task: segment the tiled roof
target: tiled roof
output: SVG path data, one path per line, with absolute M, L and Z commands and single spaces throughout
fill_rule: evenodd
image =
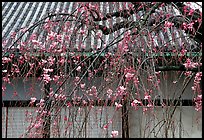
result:
M 33 24 L 41 19 L 50 12 L 58 12 L 56 11 L 70 13 L 76 8 L 77 4 L 78 3 L 72 2 L 3 2 L 2 5 L 2 40 L 4 41 L 10 38 L 10 36 L 13 31 L 17 31 L 22 28 L 27 27 L 32 24 Z M 170 31 L 168 28 L 167 32 L 159 31 L 157 37 L 155 32 L 152 32 L 152 36 L 154 41 L 154 45 L 160 47 L 169 42 L 168 47 L 170 48 L 173 46 L 182 46 L 183 41 L 186 44 L 187 48 L 191 48 L 192 44 L 196 49 L 196 45 L 197 46 L 193 40 L 188 38 L 185 33 L 174 28 Z M 123 4 L 121 2 L 117 4 L 117 3 L 113 6 L 114 5 L 109 2 L 99 2 L 100 8 L 102 12 L 102 13 L 106 13 L 113 12 L 120 8 Z M 87 41 L 85 43 L 88 49 L 93 48 L 100 46 L 101 41 L 96 39 L 90 34 L 88 37 Z M 99 23 L 111 26 L 111 25 L 125 19 L 119 18 L 117 18 L 110 22 L 108 20 L 104 21 L 100 21 Z M 103 40 L 107 43 L 111 41 L 114 37 L 114 33 L 111 34 L 103 36 Z M 132 45 L 137 46 L 141 46 L 140 41 L 141 43 L 142 38 L 137 38 L 135 44 Z M 174 32 L 177 39 L 173 41 L 169 41 L 173 39 L 172 35 L 172 32 Z M 135 15 L 134 16 L 130 16 L 130 20 L 136 21 L 137 19 Z M 76 43 L 80 43 L 76 40 L 80 40 L 80 38 L 76 38 L 75 41 L 75 47 L 80 46 Z M 8 47 L 12 44 L 11 41 L 8 41 L 5 46 Z M 121 33 L 126 29 L 121 29 L 119 31 L 115 31 L 119 34 Z M 142 15 L 141 11 L 137 15 Z M 126 5 L 128 8 L 128 3 Z M 23 38 L 26 39 L 26 37 Z

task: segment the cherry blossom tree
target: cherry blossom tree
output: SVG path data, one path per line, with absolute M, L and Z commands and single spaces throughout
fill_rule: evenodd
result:
M 78 117 L 84 108 L 88 109 L 81 121 L 84 122 L 79 126 L 75 126 L 78 132 L 74 137 L 82 137 L 82 130 L 85 126 L 90 111 L 97 105 L 104 107 L 111 106 L 115 108 L 114 113 L 121 111 L 123 115 L 119 116 L 114 114 L 107 123 L 102 124 L 102 130 L 107 131 L 115 117 L 122 117 L 122 137 L 129 137 L 128 124 L 128 112 L 131 107 L 136 113 L 141 107 L 144 114 L 149 115 L 148 113 L 155 115 L 154 110 L 157 106 L 155 101 L 159 101 L 165 114 L 164 119 L 153 127 L 152 132 L 160 123 L 162 124 L 158 132 L 165 127 L 165 137 L 168 137 L 168 131 L 173 123 L 175 111 L 178 106 L 189 83 L 193 80 L 192 90 L 193 100 L 196 111 L 202 111 L 202 106 L 201 79 L 202 75 L 201 68 L 202 64 L 201 60 L 202 46 L 202 12 L 198 9 L 192 9 L 191 3 L 177 2 L 124 2 L 119 6 L 120 2 L 105 2 L 106 5 L 112 5 L 112 11 L 104 13 L 100 9 L 100 3 L 96 2 L 78 2 L 74 4 L 75 8 L 71 13 L 66 12 L 51 12 L 35 23 L 16 32 L 12 32 L 10 37 L 12 40 L 9 46 L 5 46 L 7 41 L 3 39 L 2 46 L 2 91 L 4 95 L 6 90 L 6 84 L 13 84 L 11 79 L 21 77 L 25 80 L 31 77 L 35 81 L 40 81 L 42 84 L 42 90 L 44 97 L 38 101 L 34 95 L 30 100 L 29 107 L 36 106 L 37 108 L 34 113 L 30 117 L 30 124 L 25 135 L 29 137 L 50 137 L 51 124 L 54 126 L 52 130 L 56 137 L 60 136 L 59 128 L 60 124 L 59 120 L 63 117 L 66 124 L 63 124 L 67 131 L 74 125 L 73 121 L 66 115 L 61 115 L 62 108 L 67 108 L 78 107 L 72 113 Z M 174 100 L 170 102 L 165 102 L 167 97 L 162 89 L 162 81 L 168 80 L 169 71 L 172 71 L 174 76 L 172 83 L 175 87 L 182 81 L 181 91 L 178 96 L 174 94 Z M 119 134 L 119 130 L 111 130 L 109 137 L 117 137 Z M 92 45 L 88 46 L 86 42 L 92 38 L 97 41 Z M 98 77 L 102 78 L 102 82 L 91 82 Z M 111 36 L 107 41 L 105 36 Z M 170 103 L 171 108 L 167 107 Z M 185 78 L 181 81 L 181 77 Z M 88 82 L 85 81 L 86 77 Z

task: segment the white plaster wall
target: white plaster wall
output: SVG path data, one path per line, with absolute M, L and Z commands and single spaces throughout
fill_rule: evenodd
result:
M 83 130 L 81 137 L 104 137 L 110 137 L 112 130 L 116 130 L 120 132 L 118 138 L 122 136 L 121 109 L 114 113 L 114 107 L 101 108 L 103 107 L 93 107 L 90 111 L 86 121 L 86 125 Z M 194 110 L 194 107 L 187 107 L 185 106 L 176 110 L 174 117 L 174 125 L 170 128 L 168 137 L 183 138 L 202 138 L 202 113 L 198 113 L 198 112 Z M 146 137 L 153 138 L 155 137 L 154 133 L 149 134 L 153 127 L 159 122 L 165 118 L 166 114 L 165 112 L 163 116 L 163 110 L 161 107 L 156 107 L 153 114 L 149 113 L 145 114 L 142 113 L 142 108 L 136 111 L 129 107 L 129 134 L 131 138 L 141 138 Z M 25 114 L 26 110 L 32 112 L 36 108 L 20 107 L 10 107 L 8 111 L 9 111 L 8 122 L 8 135 L 7 133 L 8 138 L 17 138 L 24 134 L 29 123 L 25 121 Z M 85 112 L 82 108 L 80 115 L 79 113 L 74 120 L 75 127 L 71 126 L 68 130 L 70 133 L 65 134 L 65 128 L 68 122 L 64 121 L 64 116 L 66 115 L 70 118 L 69 112 L 70 110 L 64 108 L 61 112 L 61 120 L 59 128 L 60 132 L 60 138 L 71 137 L 77 137 L 78 131 L 80 129 L 72 129 L 75 128 L 80 128 L 84 119 Z M 5 110 L 5 106 L 2 110 L 2 137 L 5 138 Z M 165 138 L 164 127 L 162 127 L 161 131 L 158 131 L 161 125 L 158 125 L 155 130 L 155 133 L 159 132 L 157 137 L 161 138 Z M 102 128 L 104 124 L 111 120 L 112 119 L 112 123 L 106 131 Z M 53 123 L 51 129 L 51 137 L 57 137 L 53 130 Z M 174 131 L 174 136 L 172 135 Z
M 136 111 L 132 108 L 129 114 L 129 119 L 130 137 L 139 138 L 145 138 L 143 137 L 154 138 L 156 137 L 161 138 L 165 138 L 165 125 L 162 127 L 162 123 L 161 123 L 157 125 L 157 123 L 163 120 L 167 117 L 167 114 L 165 110 L 161 107 L 157 107 L 155 108 L 153 113 L 148 112 L 147 114 L 143 114 L 142 112 L 142 108 L 140 106 L 140 109 Z M 179 107 L 177 108 L 173 117 L 174 122 L 173 124 L 168 131 L 168 137 L 171 138 L 200 138 L 202 137 L 202 113 L 200 112 L 195 111 L 194 107 L 190 106 L 182 106 L 184 107 Z M 158 125 L 157 126 L 154 131 L 152 131 L 154 127 L 154 126 Z M 172 112 L 173 107 L 171 107 L 169 111 Z M 158 133 L 157 137 L 153 134 L 157 134 Z
M 187 106 L 181 108 L 183 109 L 181 110 L 182 114 L 182 122 L 184 130 L 183 129 L 182 136 L 185 138 L 202 138 L 202 112 L 199 112 L 195 111 L 194 107 L 185 107 Z
M 160 77 L 160 82 L 159 86 L 161 93 L 157 90 L 153 90 L 152 97 L 152 99 L 157 98 L 158 98 L 159 93 L 160 93 L 163 99 L 178 99 L 178 98 L 182 93 L 181 99 L 193 99 L 194 95 L 192 90 L 191 87 L 193 86 L 193 82 L 194 78 L 192 78 L 188 85 L 186 87 L 183 93 L 182 92 L 182 90 L 187 80 L 183 75 L 181 77 L 181 73 L 176 72 L 172 71 L 168 71 L 166 72 L 161 72 Z M 44 91 L 40 89 L 43 87 L 43 83 L 34 79 L 29 78 L 26 82 L 21 78 L 19 78 L 11 81 L 14 86 L 8 85 L 7 84 L 7 88 L 5 92 L 5 96 L 2 96 L 3 100 L 30 100 L 31 97 L 37 97 L 37 99 L 39 99 L 43 98 L 44 94 L 43 95 Z M 88 90 L 88 88 L 93 87 L 91 86 L 96 86 L 98 91 L 100 91 L 98 95 L 101 99 L 108 98 L 106 91 L 110 88 L 114 91 L 115 91 L 118 85 L 118 80 L 117 80 L 113 83 L 110 84 L 106 82 L 105 81 L 102 77 L 97 77 L 93 79 L 89 80 L 86 76 L 82 81 L 82 83 L 85 83 L 85 89 Z M 142 74 L 144 75 L 140 75 L 141 77 L 139 85 L 140 89 L 140 93 L 139 93 L 141 98 L 144 98 L 144 89 L 142 89 L 144 83 L 145 90 L 146 89 L 152 89 L 152 85 L 148 84 L 147 81 L 147 74 Z M 75 85 L 73 81 L 75 77 L 72 77 L 67 80 L 65 85 L 62 86 L 62 87 L 66 93 L 64 94 L 68 95 L 71 93 Z M 79 88 L 77 88 L 77 92 L 73 94 L 80 96 L 84 94 L 88 95 L 87 94 L 86 91 L 83 91 Z M 53 83 L 55 82 L 51 82 L 51 86 L 55 92 L 58 87 L 60 86 Z M 18 95 L 19 96 L 13 96 L 14 91 L 17 91 Z M 30 93 L 30 89 L 32 85 L 35 91 L 31 92 Z M 135 96 L 135 91 L 131 91 L 131 96 Z M 59 79 L 62 81 L 65 79 Z M 89 98 L 93 98 L 91 97 L 89 96 Z
M 51 126 L 51 137 L 55 137 L 66 138 L 68 137 L 73 138 L 81 138 L 85 137 L 90 138 L 102 138 L 111 137 L 111 132 L 112 130 L 116 130 L 120 133 L 119 134 L 118 138 L 122 136 L 121 125 L 122 127 L 121 120 L 121 112 L 120 110 L 116 111 L 115 112 L 114 107 L 107 107 L 105 108 L 103 107 L 96 106 L 90 109 L 90 107 L 80 108 L 78 107 L 62 108 L 61 112 L 61 116 L 59 126 L 60 134 L 57 133 L 52 130 L 54 130 L 53 123 Z M 111 119 L 112 121 L 107 130 L 103 130 L 103 126 L 109 122 Z M 66 115 L 69 121 L 65 121 L 64 118 Z M 68 128 L 68 122 L 72 122 L 72 123 Z M 80 129 L 81 131 L 80 135 L 79 133 Z M 65 131 L 66 127 L 68 129 Z
M 36 109 L 35 108 L 23 107 L 9 107 L 8 110 L 8 130 L 7 137 L 10 138 L 18 138 L 22 136 L 26 131 L 26 129 L 29 125 L 29 121 L 26 121 L 26 119 L 25 115 L 26 111 L 32 112 Z

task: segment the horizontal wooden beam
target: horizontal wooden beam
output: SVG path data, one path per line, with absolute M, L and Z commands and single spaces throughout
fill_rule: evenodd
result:
M 180 100 L 176 99 L 175 100 L 169 99 L 163 99 L 163 103 L 167 106 L 176 106 L 174 105 L 181 106 L 179 105 L 186 106 L 195 106 L 195 104 L 193 100 L 187 99 Z M 28 100 L 14 101 L 10 101 L 6 100 L 8 101 L 2 101 L 2 107 L 29 107 L 29 104 L 31 102 Z M 111 100 L 105 101 L 106 100 L 102 100 L 99 102 L 97 101 L 91 102 L 91 105 L 98 106 L 104 106 L 104 105 L 108 106 L 112 106 L 113 105 L 114 107 L 114 102 L 115 102 L 117 101 L 112 102 Z M 154 106 L 162 106 L 161 101 L 158 99 L 154 101 Z M 148 101 L 146 100 L 142 100 L 142 102 L 144 106 L 148 105 Z M 39 99 L 33 106 L 30 106 L 31 107 L 36 107 L 36 103 L 39 103 Z M 74 106 L 85 106 L 80 103 L 77 105 Z M 87 101 L 87 106 L 90 105 L 90 102 Z M 71 101 L 70 102 L 73 106 L 73 102 Z
M 182 66 L 156 66 L 155 69 L 157 71 L 188 71 L 197 72 L 202 71 L 202 67 L 201 66 L 199 67 L 186 69 L 184 66 L 185 65 L 180 65 Z

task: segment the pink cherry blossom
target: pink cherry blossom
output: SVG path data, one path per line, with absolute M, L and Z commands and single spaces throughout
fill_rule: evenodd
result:
M 183 74 L 186 76 L 190 76 L 192 73 L 192 71 L 187 71 Z
M 81 66 L 78 66 L 76 70 L 79 72 L 81 71 Z
M 55 99 L 59 98 L 58 97 L 58 94 L 54 94 Z
M 107 92 L 108 94 L 112 94 L 114 92 L 110 89 L 108 89 Z
M 11 32 L 11 38 L 15 38 L 15 37 L 17 33 L 15 32 Z
M 174 85 L 175 84 L 179 81 L 173 81 Z
M 48 40 L 54 40 L 56 35 L 57 35 L 57 33 L 50 31 L 52 32 L 48 34 Z
M 3 73 L 6 73 L 8 71 L 6 70 L 2 70 Z
M 151 96 L 147 93 L 145 93 L 145 95 L 144 99 L 148 99 L 147 100 L 151 98 Z
M 105 130 L 108 128 L 108 124 L 105 124 L 103 127 L 104 131 Z
M 117 90 L 117 96 L 125 95 L 126 93 L 126 88 L 123 86 L 119 86 Z
M 118 102 L 115 102 L 116 110 L 119 110 L 122 106 L 123 105 L 116 103 Z
M 194 80 L 193 86 L 191 87 L 194 92 L 195 94 L 197 90 L 198 94 L 199 93 L 201 92 L 200 87 L 200 83 L 202 75 L 202 72 L 197 72 L 195 77 Z
M 197 89 L 195 88 L 197 87 L 193 86 L 190 88 L 194 91 Z
M 80 79 L 80 77 L 76 76 L 75 78 L 75 82 L 78 82 Z
M 43 74 L 43 79 L 45 83 L 49 83 L 52 79 L 51 79 L 49 74 Z
M 11 59 L 7 57 L 3 57 L 2 59 L 2 63 L 7 63 L 11 61 Z
M 108 88 L 107 93 L 108 98 L 110 98 L 111 94 L 112 95 L 113 92 L 110 88 L 109 90 Z
M 41 45 L 43 43 L 38 41 L 38 40 L 32 40 L 31 43 L 32 41 L 33 45 Z
M 193 28 L 194 22 L 192 22 L 187 25 L 188 27 L 187 28 L 191 30 L 189 31 L 193 31 Z
M 186 54 L 185 53 L 188 51 L 186 49 L 182 49 L 181 52 L 182 56 Z
M 44 72 L 44 73 L 53 72 L 53 69 L 49 69 L 43 68 Z
M 52 90 L 49 94 L 50 97 L 52 97 L 54 93 Z
M 194 100 L 196 105 L 195 106 L 195 110 L 198 111 L 202 111 L 202 94 L 198 94 L 200 95 L 197 95 L 196 99 L 195 97 Z
M 31 97 L 31 99 L 30 103 L 32 104 L 37 100 L 36 97 Z
M 37 37 L 36 33 L 34 33 L 30 36 L 30 40 L 36 40 L 37 38 Z
M 192 22 L 188 24 L 184 22 L 182 25 L 183 25 L 183 29 L 185 30 L 190 29 L 190 31 L 193 31 L 193 28 L 194 22 Z
M 127 89 L 123 86 L 120 86 L 119 89 L 122 93 L 123 92 Z
M 97 97 L 98 93 L 97 90 L 98 89 L 94 86 L 93 85 L 89 91 L 89 95 L 93 95 L 93 96 Z
M 138 108 L 138 104 L 141 104 L 141 101 L 139 101 L 136 99 L 132 101 L 134 102 L 131 103 L 132 108 L 133 106 L 135 110 L 136 110 L 140 109 Z
M 191 8 L 188 14 L 189 15 L 193 15 L 194 11 L 195 10 Z
M 62 59 L 61 57 L 59 61 L 60 65 L 63 65 L 65 62 L 65 58 L 63 56 Z
M 143 113 L 144 113 L 148 110 L 147 107 L 143 107 Z
M 135 75 L 133 74 L 128 72 L 125 76 L 127 78 L 131 78 Z
M 2 85 L 2 91 L 5 91 L 6 90 L 6 86 Z
M 134 77 L 133 80 L 134 83 L 136 87 L 137 87 L 139 83 L 139 79 L 136 77 Z
M 38 110 L 35 112 L 39 112 L 42 108 L 44 104 L 45 100 L 44 99 L 40 99 L 40 102 L 37 104 L 35 105 L 39 106 Z
M 80 84 L 80 86 L 83 90 L 85 87 L 85 83 L 81 83 L 83 84 Z
M 118 131 L 114 130 L 111 132 L 111 137 L 114 138 L 117 136 L 118 136 Z
M 34 129 L 35 127 L 37 129 L 41 127 L 41 123 L 37 123 L 34 125 Z
M 174 23 L 166 21 L 165 22 L 164 26 L 167 28 L 169 28 L 173 26 L 174 24 Z
M 187 28 L 187 25 L 184 21 L 183 26 L 184 30 L 188 29 Z
M 55 53 L 58 43 L 56 42 L 52 42 L 50 46 L 50 51 L 52 51 L 52 49 Z
M 61 43 L 63 42 L 62 37 L 62 35 L 57 35 L 57 41 Z
M 60 76 L 54 75 L 53 80 L 54 82 L 58 82 L 59 78 L 60 78 Z
M 195 66 L 196 66 L 194 62 L 192 62 L 189 58 L 185 61 L 187 62 L 182 65 L 186 66 L 184 67 L 188 69 L 191 68 L 195 68 Z
M 71 102 L 67 102 L 66 106 L 67 104 L 67 107 L 71 107 L 72 106 Z
M 183 9 L 184 13 L 186 14 L 188 11 L 189 6 L 184 6 Z
M 142 102 L 140 101 L 139 101 L 136 99 L 134 100 L 133 101 L 131 104 L 133 107 L 133 104 L 138 104 Z
M 148 107 L 152 107 L 154 106 L 150 103 L 146 106 Z
M 55 62 L 55 58 L 54 58 L 51 56 L 48 57 L 48 62 L 50 65 L 51 67 Z
M 68 117 L 66 116 L 64 116 L 64 121 L 68 121 Z
M 10 81 L 10 77 L 9 79 L 7 75 L 6 77 L 2 77 L 2 80 L 5 82 L 10 84 L 11 82 Z
M 42 63 L 43 65 L 47 63 L 47 60 L 43 60 L 42 58 Z

